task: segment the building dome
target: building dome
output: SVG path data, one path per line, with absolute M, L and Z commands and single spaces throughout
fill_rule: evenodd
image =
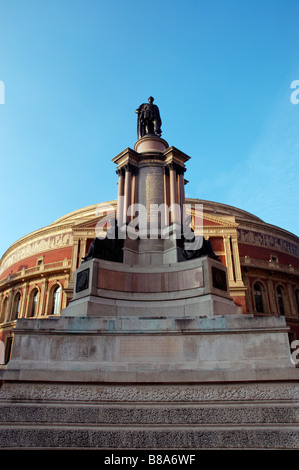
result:
M 241 209 L 224 204 L 198 199 L 187 199 L 186 203 L 192 205 L 203 204 L 203 225 L 204 237 L 210 240 L 215 253 L 227 268 L 230 294 L 236 304 L 242 307 L 244 312 L 255 315 L 284 315 L 290 330 L 290 340 L 299 339 L 299 240 L 297 236 L 281 228 L 268 224 L 254 215 Z M 7 249 L 0 261 L 0 363 L 6 363 L 9 359 L 14 327 L 18 317 L 46 317 L 50 315 L 59 315 L 61 310 L 67 306 L 73 295 L 75 271 L 88 251 L 90 245 L 95 237 L 95 227 L 100 218 L 112 209 L 116 210 L 117 200 L 93 205 L 79 209 L 61 217 L 48 226 L 33 232 L 21 238 Z

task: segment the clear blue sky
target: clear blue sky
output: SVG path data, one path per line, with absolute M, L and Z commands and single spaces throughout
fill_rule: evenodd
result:
M 112 158 L 127 147 L 133 148 L 136 140 L 136 120 L 135 109 L 152 94 L 161 111 L 163 138 L 190 156 L 186 174 L 188 181 L 187 196 L 222 202 L 250 211 L 268 222 L 299 234 L 298 200 L 299 148 L 299 106 L 291 103 L 291 82 L 299 79 L 299 4 L 298 0 L 105 0 L 0 0 L 0 80 L 5 84 L 5 104 L 0 104 L 0 182 L 1 215 L 0 256 L 17 239 L 76 209 L 117 198 L 117 178 Z

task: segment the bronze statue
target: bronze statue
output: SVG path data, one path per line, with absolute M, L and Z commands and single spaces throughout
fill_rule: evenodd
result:
M 217 261 L 221 261 L 219 257 L 214 253 L 210 240 L 206 240 L 203 236 L 196 236 L 193 229 L 190 227 L 188 227 L 188 238 L 182 230 L 181 237 L 177 239 L 178 257 L 178 261 L 184 261 L 205 256 L 207 256 Z M 188 245 L 192 244 L 192 248 L 188 250 Z
M 158 106 L 153 104 L 154 99 L 151 95 L 148 99 L 148 103 L 141 104 L 135 112 L 138 114 L 137 125 L 137 135 L 139 141 L 143 136 L 148 135 L 155 135 L 160 137 L 162 133 L 161 128 L 162 123 Z
M 123 263 L 123 254 L 124 240 L 118 237 L 118 227 L 116 223 L 115 230 L 111 228 L 111 233 L 108 231 L 104 239 L 96 237 L 91 244 L 87 254 L 83 259 L 82 257 L 82 263 L 94 258 Z

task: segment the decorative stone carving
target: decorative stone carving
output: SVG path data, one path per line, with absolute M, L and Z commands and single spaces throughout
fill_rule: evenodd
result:
M 30 256 L 34 254 L 41 253 L 48 250 L 58 248 L 65 246 L 68 246 L 72 244 L 72 232 L 67 232 L 44 238 L 24 244 L 21 248 L 16 248 L 12 253 L 5 257 L 1 265 L 0 271 L 0 275 L 10 266 L 17 262 Z
M 76 284 L 76 292 L 80 292 L 88 288 L 89 284 L 89 274 L 90 270 L 88 267 L 87 269 L 80 271 L 77 273 Z
M 290 242 L 274 236 L 275 235 L 270 235 L 242 229 L 238 231 L 238 240 L 240 243 L 244 243 L 266 247 L 272 248 L 278 250 L 297 256 L 299 256 L 299 248 L 294 244 Z

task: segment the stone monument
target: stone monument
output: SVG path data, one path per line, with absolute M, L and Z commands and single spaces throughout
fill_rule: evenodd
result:
M 185 166 L 190 157 L 161 139 L 161 120 L 159 110 L 150 96 L 149 103 L 138 107 L 138 139 L 133 149 L 127 148 L 114 158 L 118 176 L 118 205 L 112 229 L 101 239 L 96 237 L 91 248 L 77 270 L 73 299 L 58 317 L 19 319 L 16 325 L 11 359 L 0 376 L 4 383 L 0 391 L 0 448 L 147 449 L 297 448 L 299 444 L 298 415 L 298 371 L 291 361 L 288 340 L 288 330 L 282 317 L 255 317 L 245 314 L 234 303 L 229 293 L 226 268 L 217 258 L 207 240 L 190 226 L 185 208 Z

